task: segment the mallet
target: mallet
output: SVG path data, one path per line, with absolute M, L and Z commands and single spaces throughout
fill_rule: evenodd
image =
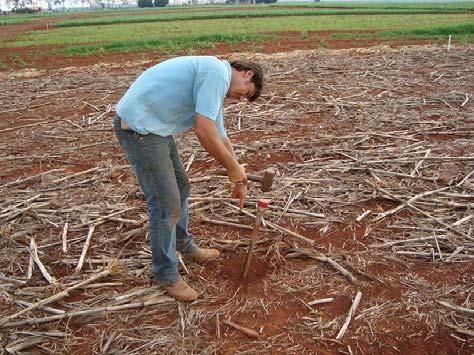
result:
M 271 168 L 267 168 L 263 173 L 263 176 L 253 175 L 247 174 L 247 179 L 251 181 L 258 182 L 260 182 L 261 186 L 261 190 L 264 192 L 267 192 L 271 190 L 273 181 L 275 174 L 275 170 Z
M 266 192 L 271 191 L 272 186 L 274 177 L 275 175 L 275 170 L 271 168 L 267 168 L 263 173 L 263 175 L 256 175 L 248 174 L 246 175 L 248 180 L 255 182 L 259 182 L 260 183 L 260 187 L 263 192 Z M 222 171 L 218 173 L 224 175 L 228 174 L 224 171 Z
M 255 223 L 254 227 L 252 231 L 250 244 L 244 269 L 242 276 L 244 280 L 247 276 L 250 264 L 257 239 L 259 228 L 262 223 L 263 215 L 264 211 L 268 206 L 268 200 L 264 199 L 259 199 L 257 203 L 257 210 Z

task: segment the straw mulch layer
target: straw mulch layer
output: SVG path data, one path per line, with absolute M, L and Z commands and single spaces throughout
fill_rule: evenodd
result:
M 472 295 L 474 280 L 474 98 L 473 49 L 416 46 L 393 49 L 386 47 L 332 51 L 305 51 L 271 55 L 244 55 L 262 62 L 267 72 L 265 95 L 255 104 L 228 102 L 225 108 L 227 128 L 240 160 L 247 165 L 248 172 L 259 173 L 270 166 L 277 171 L 272 191 L 264 193 L 252 182 L 243 212 L 230 196 L 231 188 L 217 163 L 204 152 L 192 132 L 177 138 L 192 184 L 190 229 L 200 245 L 218 248 L 222 253 L 220 260 L 199 265 L 183 259 L 180 268 L 187 281 L 201 294 L 193 304 L 177 303 L 149 282 L 151 257 L 147 239 L 146 205 L 110 126 L 116 101 L 149 62 L 75 67 L 53 71 L 23 71 L 1 74 L 0 140 L 0 346 L 12 353 L 22 351 L 68 353 L 297 353 L 473 353 L 474 340 Z M 255 217 L 255 203 L 262 196 L 271 201 L 258 237 L 247 279 L 241 277 Z

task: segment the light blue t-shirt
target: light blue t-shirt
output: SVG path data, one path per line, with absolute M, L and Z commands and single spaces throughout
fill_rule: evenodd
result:
M 232 69 L 228 62 L 211 56 L 187 56 L 167 60 L 152 67 L 140 75 L 117 104 L 116 109 L 117 114 L 126 122 L 131 129 L 141 134 L 153 133 L 162 136 L 168 136 L 183 132 L 193 127 L 195 123 L 195 114 L 198 113 L 214 121 L 222 137 L 227 137 L 223 122 L 222 109 L 224 99 L 230 86 Z

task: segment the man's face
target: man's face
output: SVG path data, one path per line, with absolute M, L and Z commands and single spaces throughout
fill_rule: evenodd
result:
M 239 71 L 233 70 L 232 78 L 230 87 L 227 94 L 227 97 L 239 100 L 247 99 L 251 97 L 254 93 L 256 89 L 255 84 L 251 82 L 251 80 L 254 74 L 252 70 L 244 71 Z

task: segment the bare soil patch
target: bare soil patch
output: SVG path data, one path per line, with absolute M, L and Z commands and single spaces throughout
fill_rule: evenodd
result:
M 111 128 L 115 103 L 139 74 L 157 60 L 129 61 L 1 72 L 0 148 L 0 316 L 7 317 L 26 307 L 17 301 L 37 302 L 101 273 L 117 258 L 123 268 L 112 268 L 109 274 L 71 292 L 66 296 L 47 305 L 67 314 L 64 319 L 49 319 L 51 310 L 38 309 L 11 319 L 0 331 L 1 348 L 80 354 L 96 352 L 159 353 L 299 353 L 470 354 L 473 350 L 472 286 L 474 282 L 472 231 L 474 148 L 473 72 L 469 65 L 474 55 L 473 47 L 457 47 L 448 52 L 440 46 L 378 46 L 369 48 L 300 50 L 272 54 L 228 53 L 225 58 L 247 57 L 264 63 L 268 78 L 265 93 L 255 104 L 227 102 L 225 112 L 227 127 L 241 161 L 254 173 L 271 166 L 277 170 L 273 191 L 264 194 L 253 183 L 245 210 L 255 214 L 255 201 L 262 196 L 272 200 L 265 218 L 272 223 L 261 229 L 248 280 L 240 279 L 254 219 L 236 210 L 226 179 L 218 175 L 220 168 L 202 149 L 192 132 L 178 137 L 181 154 L 192 182 L 190 229 L 200 245 L 216 247 L 223 253 L 219 260 L 202 264 L 186 263 L 189 274 L 181 267 L 182 275 L 200 292 L 199 300 L 191 304 L 173 302 L 149 282 L 151 258 L 147 238 L 146 208 Z M 39 258 L 57 282 L 50 285 L 37 267 L 27 281 L 30 239 L 35 239 Z M 358 290 L 363 295 L 344 335 L 336 341 Z M 228 319 L 262 334 L 254 341 L 221 321 Z M 95 226 L 81 272 L 75 272 L 91 225 Z M 67 251 L 63 253 L 62 236 L 67 222 Z M 312 301 L 333 298 L 330 302 L 316 304 Z

